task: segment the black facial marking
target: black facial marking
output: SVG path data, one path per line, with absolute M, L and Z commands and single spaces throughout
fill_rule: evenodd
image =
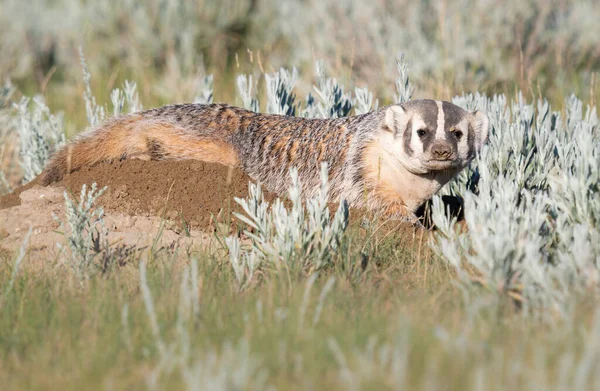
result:
M 450 144 L 452 149 L 452 151 L 457 151 L 458 145 L 458 140 L 451 134 L 446 133 L 446 142 Z
M 420 139 L 423 146 L 423 151 L 428 151 L 430 147 L 435 140 L 435 127 L 433 128 L 429 128 L 424 136 L 418 138 Z
M 444 129 L 447 132 L 449 132 L 451 128 L 455 127 L 465 116 L 467 112 L 461 108 L 449 102 L 443 101 L 442 104 L 442 109 L 444 113 L 445 124 Z
M 468 148 L 468 159 L 472 159 L 474 157 L 475 153 L 474 142 L 475 142 L 474 137 L 474 130 L 470 122 L 469 121 L 467 138 Z
M 404 147 L 405 151 L 408 156 L 412 156 L 414 152 L 410 146 L 412 134 L 412 120 L 409 120 L 406 126 L 403 137 L 404 141 Z

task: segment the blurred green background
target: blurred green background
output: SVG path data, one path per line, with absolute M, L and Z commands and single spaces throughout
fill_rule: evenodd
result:
M 241 73 L 259 74 L 283 67 L 298 67 L 300 76 L 299 92 L 309 91 L 316 59 L 323 59 L 330 73 L 346 85 L 362 87 L 367 86 L 385 103 L 392 98 L 395 76 L 394 61 L 399 52 L 405 53 L 416 97 L 450 98 L 458 93 L 475 91 L 511 94 L 520 89 L 530 98 L 543 95 L 557 107 L 561 107 L 564 96 L 573 93 L 585 100 L 597 100 L 598 91 L 595 73 L 600 67 L 600 7 L 593 1 L 545 0 L 481 0 L 437 1 L 377 0 L 369 2 L 354 0 L 329 1 L 317 0 L 177 0 L 119 1 L 53 0 L 39 1 L 3 0 L 0 4 L 0 78 L 11 80 L 25 95 L 44 94 L 51 110 L 65 110 L 70 124 L 69 133 L 85 124 L 82 95 L 83 87 L 78 50 L 82 46 L 92 74 L 92 87 L 99 101 L 106 102 L 111 89 L 128 79 L 138 82 L 141 100 L 146 107 L 192 99 L 201 76 L 206 73 L 215 76 L 215 101 L 236 102 L 234 75 Z

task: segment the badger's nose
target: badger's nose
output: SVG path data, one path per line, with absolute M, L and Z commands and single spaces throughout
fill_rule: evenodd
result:
M 449 158 L 452 152 L 451 147 L 448 143 L 440 142 L 433 144 L 432 146 L 432 154 L 435 159 L 445 159 Z

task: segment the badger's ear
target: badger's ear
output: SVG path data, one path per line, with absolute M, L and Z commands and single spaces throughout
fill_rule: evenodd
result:
M 393 133 L 394 135 L 403 133 L 409 121 L 409 116 L 405 109 L 400 105 L 392 105 L 386 110 L 385 121 L 385 128 Z
M 484 113 L 480 111 L 476 111 L 471 114 L 471 126 L 474 131 L 475 148 L 478 152 L 488 139 L 489 131 L 489 120 L 488 116 Z

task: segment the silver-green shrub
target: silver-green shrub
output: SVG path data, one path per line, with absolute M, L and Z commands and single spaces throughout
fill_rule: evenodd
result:
M 19 164 L 23 174 L 23 182 L 29 182 L 42 172 L 53 153 L 66 143 L 66 138 L 64 132 L 64 122 L 62 113 L 53 114 L 45 103 L 42 97 L 23 98 L 13 106 L 16 115 L 14 119 L 2 109 L 8 101 L 13 90 L 11 84 L 6 84 L 0 91 L 0 127 L 8 129 L 15 128 L 20 140 Z M 116 88 L 111 92 L 112 114 L 116 115 L 135 112 L 143 109 L 140 102 L 136 82 L 125 81 L 122 89 Z M 105 106 L 98 104 L 92 92 L 90 83 L 91 77 L 81 49 L 80 52 L 80 61 L 83 69 L 84 97 L 87 118 L 91 127 L 99 125 L 106 118 L 108 110 Z M 0 172 L 0 184 L 9 189 L 4 173 Z M 4 140 L 5 135 L 1 134 L 0 142 Z
M 122 90 L 118 88 L 113 89 L 110 96 L 113 109 L 113 114 L 114 116 L 125 113 L 132 113 L 143 110 L 143 108 L 140 102 L 136 83 L 125 80 Z
M 236 202 L 243 207 L 245 214 L 235 213 L 235 216 L 250 227 L 243 232 L 252 241 L 251 248 L 242 250 L 238 237 L 228 237 L 227 242 L 230 252 L 230 260 L 239 284 L 242 285 L 251 281 L 255 271 L 264 264 L 278 268 L 297 266 L 314 270 L 318 270 L 330 264 L 335 258 L 336 252 L 340 247 L 348 222 L 348 206 L 346 202 L 341 202 L 334 216 L 330 215 L 327 199 L 329 189 L 326 165 L 322 165 L 321 173 L 322 185 L 317 195 L 305 201 L 306 207 L 301 196 L 301 184 L 299 180 L 297 170 L 291 169 L 291 185 L 288 192 L 291 208 L 287 208 L 282 200 L 276 199 L 272 205 L 265 201 L 259 184 L 249 184 L 250 196 L 246 199 L 235 198 Z
M 107 117 L 108 109 L 97 102 L 91 88 L 91 74 L 88 68 L 81 46 L 79 49 L 81 68 L 82 66 L 82 74 L 85 87 L 83 96 L 85 103 L 87 119 L 90 126 L 93 127 L 101 124 Z M 114 116 L 121 114 L 137 112 L 143 109 L 137 90 L 137 83 L 126 80 L 123 85 L 123 89 L 116 88 L 111 91 L 110 98 L 113 107 L 112 114 Z M 210 95 L 212 100 L 212 89 Z
M 411 83 L 408 73 L 408 64 L 405 60 L 404 54 L 400 54 L 396 61 L 396 68 L 399 75 L 396 79 L 396 83 L 395 83 L 397 94 L 394 94 L 394 99 L 396 103 L 402 103 L 410 100 L 414 91 L 414 88 Z
M 10 128 L 12 119 L 10 111 L 11 107 L 11 98 L 15 91 L 15 88 L 9 79 L 0 87 L 0 141 L 4 141 Z
M 363 114 L 373 110 L 377 109 L 379 105 L 379 102 L 376 98 L 373 102 L 373 93 L 366 88 L 355 88 L 355 104 L 354 102 L 355 114 L 358 115 Z
M 257 90 L 256 79 L 251 75 L 237 75 L 237 84 L 238 92 L 242 101 L 242 106 L 247 109 L 253 111 L 258 112 L 260 111 L 259 102 L 257 95 Z
M 296 115 L 296 105 L 295 101 L 296 97 L 293 90 L 298 78 L 298 72 L 296 68 L 293 68 L 292 73 L 282 67 L 279 71 L 271 75 L 269 74 L 265 74 L 265 80 L 267 91 L 267 103 L 266 112 L 271 114 L 292 115 Z
M 509 104 L 504 96 L 496 96 L 490 99 L 478 94 L 459 97 L 454 102 L 468 109 L 481 109 L 488 112 L 492 129 L 488 145 L 483 148 L 472 168 L 464 171 L 449 187 L 451 191 L 464 194 L 464 212 L 466 229 L 459 229 L 455 223 L 444 216 L 442 202 L 437 196 L 434 200 L 433 221 L 439 229 L 434 247 L 441 256 L 453 265 L 464 282 L 476 281 L 492 291 L 506 293 L 527 308 L 546 308 L 563 315 L 568 298 L 575 294 L 598 293 L 600 286 L 600 178 L 598 164 L 600 160 L 600 124 L 594 108 L 588 107 L 584 112 L 582 102 L 572 96 L 566 101 L 566 117 L 552 110 L 545 100 L 530 105 L 520 96 Z
M 68 264 L 78 277 L 82 281 L 90 277 L 98 271 L 98 266 L 94 262 L 95 253 L 93 251 L 94 240 L 99 242 L 101 236 L 105 236 L 106 232 L 103 221 L 104 211 L 101 206 L 96 206 L 95 203 L 100 196 L 107 190 L 106 186 L 98 191 L 95 181 L 88 192 L 85 183 L 82 187 L 78 202 L 70 197 L 66 191 L 64 192 L 66 221 L 69 228 L 67 235 L 68 245 L 71 251 L 71 257 L 68 261 Z
M 9 138 L 13 125 L 13 119 L 11 113 L 11 98 L 15 90 L 15 89 L 9 79 L 0 88 L 0 165 L 4 162 L 5 153 L 5 148 L 10 142 Z M 12 189 L 5 175 L 6 166 L 0 169 L 0 194 L 3 194 L 12 191 Z
M 209 104 L 213 102 L 213 96 L 214 84 L 213 75 L 205 75 L 198 79 L 197 93 L 194 99 L 194 103 Z
M 356 115 L 362 114 L 379 108 L 379 102 L 367 88 L 354 88 L 355 94 L 354 98 L 350 92 L 344 92 L 344 88 L 336 78 L 327 77 L 324 62 L 320 60 L 315 63 L 316 84 L 312 86 L 312 92 L 308 93 L 304 101 L 298 100 L 294 88 L 298 81 L 298 70 L 294 67 L 291 72 L 283 68 L 272 74 L 264 74 L 265 80 L 267 102 L 265 109 L 267 113 L 286 115 L 298 115 L 310 118 L 338 118 L 350 115 L 353 108 Z M 251 75 L 237 75 L 237 89 L 243 107 L 256 112 L 260 111 L 259 102 L 257 96 L 256 78 Z M 410 99 L 414 89 L 408 76 L 408 67 L 402 54 L 397 58 L 397 69 L 399 74 L 396 83 L 398 95 L 394 98 L 400 103 Z
M 317 83 L 313 88 L 315 95 L 314 102 L 314 108 L 310 111 L 309 106 L 312 97 L 307 98 L 307 116 L 322 118 L 339 118 L 349 115 L 352 108 L 352 98 L 350 92 L 345 93 L 342 85 L 334 78 L 327 77 L 323 61 L 321 60 L 316 62 L 316 73 Z
M 106 109 L 101 105 L 96 102 L 96 99 L 92 92 L 91 85 L 91 74 L 88 68 L 82 48 L 80 46 L 79 51 L 80 61 L 82 69 L 84 85 L 85 85 L 84 95 L 83 95 L 85 103 L 87 119 L 90 126 L 95 126 L 100 124 L 106 117 Z M 114 109 L 117 110 L 118 102 Z
M 18 117 L 15 126 L 20 139 L 20 164 L 23 172 L 24 180 L 27 182 L 32 180 L 43 170 L 53 151 L 66 143 L 63 127 L 63 119 L 62 115 L 53 115 L 42 99 L 35 97 L 32 106 L 30 98 L 23 98 L 15 106 Z

